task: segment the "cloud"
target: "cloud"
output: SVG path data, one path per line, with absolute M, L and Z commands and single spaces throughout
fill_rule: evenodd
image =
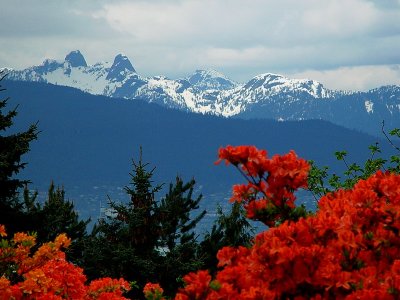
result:
M 8 46 L 0 48 L 0 66 L 24 67 L 40 63 L 45 57 L 62 58 L 71 50 L 80 49 L 89 63 L 106 60 L 110 62 L 117 53 L 123 52 L 132 59 L 137 70 L 145 76 L 163 74 L 174 78 L 184 76 L 199 68 L 217 68 L 237 81 L 245 81 L 260 73 L 271 72 L 286 74 L 299 74 L 312 70 L 319 74 L 334 72 L 330 70 L 350 69 L 373 65 L 383 67 L 400 63 L 400 24 L 400 0 L 280 0 L 254 0 L 245 2 L 237 0 L 155 0 L 149 1 L 139 0 L 123 1 L 90 0 L 86 1 L 72 0 L 42 0 L 40 4 L 25 0 L 15 0 L 2 3 L 2 25 L 0 29 L 0 43 Z M 390 72 L 385 72 L 388 82 L 392 80 Z M 363 77 L 366 82 L 371 79 Z
M 394 65 L 372 66 L 350 67 L 345 67 L 327 71 L 317 71 L 313 70 L 290 74 L 290 76 L 297 78 L 307 78 L 317 80 L 324 84 L 327 88 L 334 89 L 353 90 L 364 91 L 384 85 L 400 85 L 400 64 Z
M 251 47 L 260 45 L 277 46 L 289 46 L 305 44 L 312 42 L 323 43 L 329 39 L 344 40 L 368 36 L 374 33 L 374 28 L 381 26 L 386 28 L 390 25 L 398 34 L 400 26 L 395 18 L 400 16 L 398 8 L 395 12 L 381 11 L 371 2 L 358 0 L 329 0 L 325 1 L 307 0 L 294 2 L 289 0 L 275 1 L 268 0 L 264 1 L 258 0 L 246 2 L 235 0 L 227 1 L 199 0 L 189 0 L 185 1 L 139 1 L 114 3 L 104 5 L 102 9 L 93 13 L 94 17 L 103 18 L 116 30 L 130 34 L 135 38 L 144 42 L 180 45 L 188 41 L 193 45 L 205 45 L 219 47 Z M 386 15 L 392 15 L 390 19 L 382 18 Z

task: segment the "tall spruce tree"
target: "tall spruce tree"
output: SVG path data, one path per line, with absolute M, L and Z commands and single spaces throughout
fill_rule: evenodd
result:
M 13 124 L 13 120 L 17 113 L 16 108 L 4 113 L 9 98 L 0 99 L 0 217 L 1 223 L 5 225 L 10 234 L 17 231 L 24 230 L 30 230 L 32 225 L 32 221 L 28 213 L 27 215 L 25 203 L 19 196 L 19 192 L 29 181 L 19 179 L 15 177 L 26 165 L 20 158 L 29 151 L 30 143 L 37 138 L 38 132 L 37 125 L 33 124 L 25 131 L 17 133 L 9 133 L 10 128 Z M 0 73 L 0 82 L 5 78 L 6 74 L 2 70 Z M 0 91 L 6 90 L 0 84 Z
M 194 179 L 185 185 L 180 177 L 171 185 L 167 194 L 161 201 L 156 201 L 155 194 L 160 191 L 161 185 L 154 186 L 152 180 L 154 169 L 148 170 L 148 164 L 144 163 L 140 154 L 139 163 L 133 162 L 133 171 L 131 175 L 131 184 L 125 188 L 130 200 L 128 204 L 123 204 L 110 201 L 110 207 L 107 215 L 96 224 L 86 248 L 84 266 L 85 270 L 89 276 L 93 278 L 101 276 L 123 277 L 128 280 L 136 282 L 139 289 L 132 292 L 131 296 L 137 298 L 142 297 L 141 288 L 148 282 L 159 282 L 164 287 L 166 294 L 172 295 L 180 285 L 179 278 L 190 271 L 194 271 L 202 264 L 197 255 L 197 244 L 193 229 L 204 215 L 205 210 L 191 220 L 191 214 L 198 206 L 201 196 L 192 199 L 193 193 Z

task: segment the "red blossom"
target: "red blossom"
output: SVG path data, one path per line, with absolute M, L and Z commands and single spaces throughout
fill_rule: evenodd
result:
M 219 270 L 215 276 L 219 289 L 210 289 L 211 278 L 206 271 L 200 271 L 186 278 L 186 287 L 180 291 L 175 299 L 398 299 L 400 292 L 400 175 L 378 172 L 366 180 L 361 180 L 350 190 L 341 190 L 320 198 L 318 211 L 313 215 L 294 221 L 287 221 L 257 235 L 251 248 L 239 248 L 225 247 L 218 252 Z M 234 200 L 243 203 L 250 218 L 259 219 L 272 208 L 277 209 L 285 204 L 290 207 L 295 202 L 292 194 L 295 189 L 306 186 L 306 180 L 309 167 L 305 161 L 297 158 L 294 152 L 269 159 L 257 159 L 262 153 L 255 148 L 247 146 L 234 147 L 229 146 L 220 150 L 220 160 L 224 160 L 235 165 L 243 170 L 249 182 L 234 188 Z M 250 152 L 256 159 L 249 159 Z M 255 197 L 258 192 L 262 197 Z
M 122 279 L 118 280 L 109 278 L 104 278 L 93 281 L 89 286 L 85 286 L 86 278 L 82 269 L 66 261 L 65 254 L 61 249 L 70 245 L 70 239 L 64 234 L 57 236 L 54 242 L 49 242 L 42 245 L 31 255 L 32 249 L 35 245 L 35 240 L 34 236 L 24 233 L 16 233 L 13 239 L 7 242 L 0 240 L 2 244 L 0 255 L 0 263 L 4 267 L 17 268 L 17 272 L 22 280 L 12 285 L 10 281 L 4 274 L 0 279 L 0 300 L 19 299 L 57 300 L 60 299 L 110 299 L 119 300 L 126 299 L 121 295 L 130 289 L 129 283 Z M 0 231 L 5 232 L 4 226 L 0 226 Z
M 219 158 L 218 163 L 225 159 L 227 164 L 232 164 L 238 168 L 246 178 L 248 182 L 245 184 L 234 185 L 231 201 L 235 201 L 243 204 L 247 212 L 247 217 L 254 220 L 258 220 L 263 222 L 270 227 L 274 227 L 276 224 L 289 217 L 291 210 L 295 209 L 295 202 L 296 198 L 294 193 L 298 188 L 307 188 L 307 178 L 310 165 L 303 159 L 298 158 L 294 151 L 284 155 L 275 155 L 268 159 L 266 150 L 260 150 L 253 146 L 228 146 L 219 150 Z

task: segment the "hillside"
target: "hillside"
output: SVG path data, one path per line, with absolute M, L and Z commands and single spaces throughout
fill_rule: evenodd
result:
M 114 197 L 123 197 L 122 187 L 129 183 L 129 173 L 131 169 L 131 159 L 138 159 L 139 147 L 143 146 L 143 159 L 152 166 L 156 166 L 154 181 L 169 183 L 179 174 L 186 180 L 195 177 L 199 191 L 205 195 L 205 201 L 221 202 L 226 201 L 209 195 L 227 195 L 232 184 L 242 180 L 234 169 L 214 165 L 219 147 L 226 145 L 252 144 L 268 150 L 269 154 L 284 153 L 293 149 L 302 157 L 314 160 L 320 165 L 328 165 L 340 168 L 344 167 L 335 160 L 333 153 L 338 150 L 347 150 L 350 154 L 350 160 L 363 161 L 368 155 L 367 146 L 376 142 L 375 137 L 318 120 L 281 122 L 270 120 L 245 120 L 190 113 L 161 107 L 138 100 L 131 101 L 92 95 L 72 88 L 56 86 L 42 83 L 4 81 L 5 95 L 10 96 L 9 108 L 19 105 L 14 130 L 22 130 L 32 123 L 38 121 L 41 132 L 38 140 L 34 142 L 30 153 L 24 158 L 29 164 L 21 176 L 32 180 L 32 187 L 45 191 L 51 180 L 60 185 L 64 185 L 68 196 L 74 200 L 80 210 L 84 210 L 88 214 L 97 215 L 100 201 L 106 203 L 108 194 Z M 386 142 L 382 142 L 383 151 L 391 151 Z

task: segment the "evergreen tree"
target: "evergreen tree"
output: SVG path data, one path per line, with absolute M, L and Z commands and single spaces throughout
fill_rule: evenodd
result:
M 141 156 L 138 163 L 133 162 L 134 171 L 130 174 L 132 182 L 125 189 L 131 200 L 126 204 L 121 204 L 110 201 L 110 208 L 107 216 L 101 219 L 95 226 L 85 251 L 84 268 L 88 275 L 93 278 L 101 276 L 122 277 L 137 284 L 139 288 L 138 293 L 133 292 L 131 296 L 142 297 L 141 290 L 146 282 L 160 282 L 168 295 L 172 295 L 176 290 L 179 284 L 179 278 L 188 272 L 196 270 L 202 263 L 197 255 L 198 245 L 196 241 L 193 229 L 206 212 L 203 212 L 192 220 L 190 213 L 197 208 L 201 197 L 192 200 L 194 180 L 186 184 L 178 177 L 175 185 L 170 185 L 169 191 L 163 200 L 157 201 L 154 195 L 161 190 L 161 185 L 154 186 L 152 180 L 154 169 L 147 171 L 148 164 L 143 163 Z
M 186 184 L 177 176 L 175 184 L 170 184 L 169 191 L 165 197 L 160 202 L 158 209 L 158 216 L 161 228 L 161 233 L 159 239 L 159 244 L 160 250 L 164 253 L 161 261 L 158 265 L 158 269 L 159 282 L 162 282 L 166 294 L 171 294 L 175 292 L 180 285 L 179 279 L 183 275 L 203 267 L 203 260 L 199 253 L 199 246 L 193 229 L 204 216 L 207 212 L 204 210 L 196 216 L 191 216 L 190 212 L 199 208 L 199 203 L 203 197 L 200 194 L 196 199 L 192 199 L 195 182 L 194 178 Z M 171 280 L 173 278 L 178 280 Z
M 55 188 L 54 183 L 51 181 L 46 201 L 41 205 L 35 201 L 37 193 L 30 195 L 29 191 L 25 187 L 24 194 L 25 203 L 29 209 L 28 211 L 34 221 L 35 228 L 34 229 L 37 233 L 37 240 L 39 244 L 43 243 L 50 240 L 54 240 L 56 236 L 62 233 L 66 233 L 68 237 L 72 240 L 71 246 L 66 251 L 68 260 L 80 264 L 81 262 L 84 243 L 87 236 L 86 228 L 90 220 L 80 220 L 78 214 L 75 210 L 73 202 L 65 199 L 65 193 L 64 189 L 59 187 Z
M 36 124 L 31 125 L 26 131 L 18 133 L 13 133 L 7 134 L 13 124 L 13 120 L 17 113 L 16 108 L 6 113 L 3 111 L 6 107 L 9 98 L 0 100 L 0 217 L 1 223 L 5 225 L 11 235 L 15 231 L 30 230 L 32 225 L 32 221 L 26 211 L 25 203 L 19 198 L 19 191 L 28 181 L 15 178 L 14 176 L 20 172 L 25 167 L 26 163 L 21 162 L 21 157 L 29 151 L 30 143 L 37 138 L 38 131 Z M 0 72 L 0 82 L 7 76 L 4 72 Z M 0 92 L 5 90 L 0 84 Z
M 200 245 L 204 263 L 203 269 L 207 269 L 213 274 L 217 269 L 217 253 L 222 247 L 229 246 L 235 247 L 242 246 L 249 246 L 254 235 L 254 230 L 245 215 L 245 211 L 241 204 L 237 202 L 234 202 L 231 207 L 231 211 L 227 214 L 225 214 L 219 205 L 217 209 L 217 217 L 210 232 L 207 233 Z

